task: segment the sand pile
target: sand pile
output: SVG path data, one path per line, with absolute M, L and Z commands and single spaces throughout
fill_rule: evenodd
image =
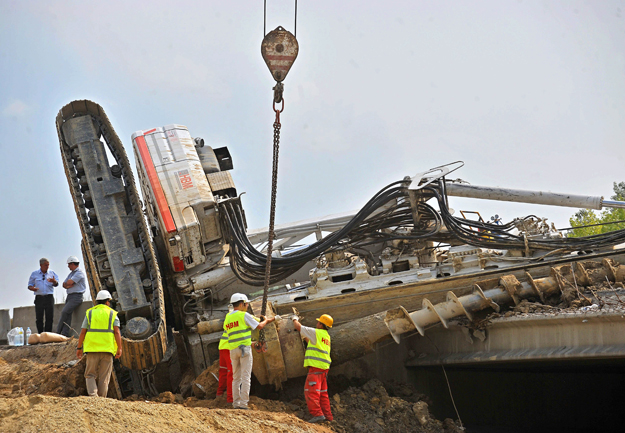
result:
M 389 386 L 388 391 L 380 381 L 373 379 L 361 386 L 341 386 L 342 392 L 332 394 L 331 402 L 335 421 L 318 426 L 306 422 L 310 417 L 304 400 L 301 381 L 294 381 L 292 391 L 283 390 L 275 395 L 275 399 L 264 399 L 253 395 L 249 403 L 250 411 L 233 410 L 225 397 L 213 398 L 217 384 L 218 364 L 213 365 L 197 378 L 189 383 L 195 396 L 185 398 L 180 394 L 165 392 L 156 397 L 130 396 L 123 401 L 85 397 L 84 362 L 77 362 L 75 355 L 76 339 L 68 342 L 32 347 L 0 349 L 0 398 L 0 408 L 0 432 L 33 432 L 37 431 L 58 432 L 187 432 L 236 432 L 249 431 L 272 432 L 337 432 L 342 433 L 371 432 L 390 433 L 401 432 L 454 433 L 460 431 L 452 420 L 438 421 L 430 415 L 425 397 L 406 385 Z
M 0 431 L 7 433 L 53 432 L 101 433 L 148 432 L 152 433 L 187 432 L 234 432 L 238 433 L 247 431 L 296 433 L 315 432 L 331 432 L 327 428 L 310 424 L 298 419 L 292 415 L 274 412 L 195 408 L 151 402 L 133 402 L 110 399 L 85 397 L 65 398 L 42 396 L 37 395 L 10 399 L 0 399 Z
M 18 347 L 0 351 L 0 397 L 17 397 L 35 394 L 69 397 L 81 395 L 86 395 L 86 387 L 84 377 L 84 361 L 80 362 L 76 360 L 76 339 L 61 343 L 52 343 L 44 345 Z

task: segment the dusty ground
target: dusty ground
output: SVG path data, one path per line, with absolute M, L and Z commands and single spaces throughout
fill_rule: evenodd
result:
M 167 392 L 150 399 L 134 395 L 124 401 L 85 397 L 84 362 L 75 361 L 76 339 L 65 343 L 55 343 L 36 347 L 0 348 L 0 432 L 8 432 L 127 432 L 136 431 L 160 433 L 193 431 L 198 432 L 256 431 L 261 432 L 379 432 L 390 433 L 399 432 L 450 433 L 459 431 L 451 420 L 440 422 L 430 416 L 424 397 L 405 385 L 391 391 L 392 397 L 380 381 L 372 380 L 361 386 L 343 387 L 344 391 L 333 395 L 331 401 L 335 421 L 318 426 L 307 423 L 309 416 L 300 386 L 283 395 L 276 394 L 272 400 L 251 396 L 249 411 L 232 410 L 224 397 L 211 398 L 215 384 L 209 370 L 194 381 L 204 385 L 205 392 L 194 391 L 195 396 L 184 399 L 181 394 Z M 279 401 L 277 397 L 287 397 L 289 401 Z
M 34 394 L 48 395 L 68 397 L 82 395 L 86 395 L 86 388 L 84 378 L 84 362 L 79 362 L 75 359 L 77 339 L 73 339 L 63 343 L 51 343 L 42 345 L 7 348 L 0 349 L 0 397 L 17 397 Z
M 282 432 L 286 433 L 323 432 L 331 432 L 326 427 L 309 424 L 291 415 L 273 412 L 194 408 L 145 401 L 135 402 L 86 397 L 66 398 L 33 395 L 12 399 L 0 398 L 0 431 L 7 433 L 54 432 L 101 433 L 148 432 L 152 433 L 185 432 Z

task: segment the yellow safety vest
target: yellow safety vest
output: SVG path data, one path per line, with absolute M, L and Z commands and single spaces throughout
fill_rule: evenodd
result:
M 314 345 L 309 341 L 305 354 L 304 363 L 304 367 L 314 367 L 322 369 L 329 369 L 331 362 L 330 354 L 331 346 L 331 342 L 330 337 L 327 331 L 323 329 L 315 329 L 317 343 Z
M 246 324 L 244 317 L 245 317 L 246 312 L 237 310 L 228 314 L 225 319 L 223 328 L 228 337 L 229 350 L 232 350 L 242 345 L 251 346 L 251 338 L 252 328 Z
M 100 352 L 116 354 L 118 348 L 114 334 L 114 328 L 113 324 L 118 313 L 114 310 L 104 304 L 100 304 L 87 310 L 86 314 L 88 325 L 86 335 L 83 344 L 83 353 L 96 352 Z
M 219 346 L 219 350 L 230 350 L 230 345 L 228 341 L 228 336 L 226 332 L 224 330 L 224 332 L 220 338 Z

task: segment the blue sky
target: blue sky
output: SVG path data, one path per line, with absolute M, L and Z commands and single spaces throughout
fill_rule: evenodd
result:
M 610 196 L 613 181 L 625 181 L 625 1 L 400 1 L 372 2 L 298 1 L 299 56 L 285 81 L 285 107 L 282 124 L 277 220 L 279 224 L 358 208 L 386 183 L 459 159 L 467 164 L 457 175 L 473 184 Z M 28 276 L 43 255 L 51 259 L 51 267 L 64 279 L 67 255 L 80 255 L 80 234 L 62 167 L 54 122 L 57 111 L 71 100 L 88 98 L 102 105 L 131 155 L 130 135 L 135 131 L 178 122 L 216 148 L 227 144 L 235 162 L 234 179 L 243 197 L 250 228 L 267 226 L 270 188 L 272 124 L 272 79 L 260 55 L 263 26 L 262 1 L 149 2 L 19 1 L 0 0 L 0 150 L 1 154 L 0 249 L 0 309 L 32 304 L 32 295 L 26 288 Z M 535 212 L 564 228 L 575 210 L 451 199 L 452 208 L 480 211 L 487 219 L 496 212 L 506 220 Z M 268 31 L 279 25 L 293 29 L 293 1 L 268 1 Z

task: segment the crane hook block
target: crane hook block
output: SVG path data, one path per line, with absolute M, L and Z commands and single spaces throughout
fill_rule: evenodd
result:
M 276 82 L 280 83 L 284 80 L 296 58 L 298 54 L 299 48 L 298 43 L 294 35 L 279 25 L 276 29 L 268 33 L 264 38 L 261 45 L 261 53 L 272 75 Z

